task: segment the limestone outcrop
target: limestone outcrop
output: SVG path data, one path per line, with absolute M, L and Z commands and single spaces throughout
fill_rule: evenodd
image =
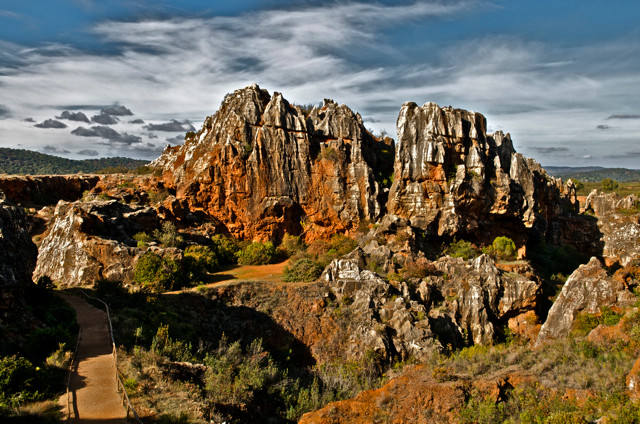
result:
M 97 176 L 73 175 L 57 175 L 25 176 L 5 175 L 0 177 L 0 188 L 11 202 L 24 206 L 33 207 L 41 207 L 47 205 L 55 205 L 59 200 L 72 201 L 80 199 L 85 191 L 92 189 L 101 178 Z
M 23 286 L 31 283 L 32 275 L 35 266 L 37 253 L 37 249 L 29 236 L 27 218 L 23 208 L 17 207 L 7 200 L 3 192 L 0 190 L 0 288 L 15 287 Z
M 405 103 L 401 108 L 397 122 L 398 136 L 395 159 L 393 184 L 389 192 L 388 213 L 409 219 L 412 225 L 436 236 L 470 235 L 482 233 L 490 236 L 496 233 L 496 228 L 505 233 L 512 234 L 522 244 L 527 229 L 535 228 L 544 233 L 555 216 L 576 213 L 578 206 L 575 196 L 575 186 L 571 183 L 563 184 L 561 180 L 548 176 L 538 163 L 515 152 L 510 136 L 499 131 L 493 134 L 486 134 L 486 119 L 481 114 L 448 107 L 442 108 L 432 102 L 419 107 L 414 103 Z
M 47 276 L 62 286 L 86 285 L 101 279 L 119 280 L 126 283 L 132 280 L 134 260 L 141 253 L 131 235 L 141 231 L 149 231 L 159 224 L 154 210 L 148 207 L 132 207 L 113 200 L 109 201 L 94 200 L 89 202 L 70 202 L 60 201 L 57 205 L 50 225 L 40 245 L 34 277 Z
M 392 165 L 378 153 L 384 151 L 392 158 L 394 148 L 374 139 L 364 128 L 361 117 L 347 107 L 328 100 L 308 113 L 298 106 L 290 105 L 279 92 L 272 95 L 254 85 L 229 94 L 216 114 L 206 119 L 201 131 L 189 134 L 184 146 L 168 148 L 151 166 L 163 175 L 168 186 L 175 190 L 177 199 L 187 204 L 191 210 L 203 210 L 226 226 L 227 231 L 234 236 L 253 239 L 279 238 L 286 232 L 298 234 L 304 230 L 308 240 L 354 229 L 363 220 L 375 221 L 383 213 L 385 196 L 376 171 L 382 173 Z
M 540 345 L 549 340 L 566 336 L 570 333 L 574 320 L 578 313 L 583 312 L 594 314 L 599 313 L 604 306 L 616 306 L 623 307 L 632 305 L 637 300 L 624 280 L 610 276 L 597 258 L 593 257 L 587 264 L 582 265 L 570 275 L 548 313 L 546 320 L 542 326 L 535 345 Z
M 633 194 L 622 198 L 613 193 L 604 193 L 594 190 L 588 196 L 585 203 L 585 210 L 593 213 L 597 218 L 597 224 L 602 236 L 603 245 L 602 256 L 609 265 L 618 262 L 624 267 L 636 260 L 640 260 L 640 199 Z

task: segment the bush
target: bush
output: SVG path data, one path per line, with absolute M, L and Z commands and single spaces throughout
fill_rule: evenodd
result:
M 237 252 L 238 263 L 244 265 L 260 265 L 272 263 L 276 257 L 276 250 L 272 242 L 254 242 Z
M 44 275 L 40 277 L 39 277 L 36 284 L 39 288 L 47 290 L 52 288 L 53 290 L 54 286 L 53 282 L 49 276 Z
M 607 191 L 608 192 L 613 191 L 619 188 L 619 184 L 617 181 L 610 178 L 606 178 L 601 181 L 601 187 L 603 191 Z
M 513 240 L 504 236 L 500 236 L 495 238 L 491 246 L 493 252 L 497 258 L 507 260 L 512 260 L 516 258 L 516 248 L 515 244 Z
M 220 259 L 218 253 L 212 248 L 208 246 L 198 245 L 193 245 L 186 248 L 184 255 L 185 260 L 191 259 L 197 268 L 207 272 L 216 272 L 220 267 Z
M 137 247 L 140 248 L 144 248 L 150 243 L 154 241 L 153 237 L 144 232 L 141 232 L 134 235 L 133 239 L 137 241 Z
M 179 234 L 174 223 L 166 221 L 162 225 L 162 230 L 154 230 L 154 236 L 163 246 L 168 247 L 179 247 L 183 243 L 183 239 Z
M 284 255 L 282 256 L 290 257 L 301 251 L 305 250 L 306 247 L 304 243 L 300 238 L 300 236 L 294 236 L 289 234 L 285 234 L 281 243 L 278 249 Z
M 457 241 L 455 240 L 445 249 L 444 253 L 449 256 L 456 258 L 462 258 L 468 260 L 477 257 L 481 252 L 471 243 L 469 241 L 461 240 Z
M 211 240 L 212 244 L 212 248 L 216 253 L 219 261 L 221 265 L 231 265 L 236 263 L 237 259 L 236 255 L 240 248 L 236 240 L 231 238 L 225 237 L 221 235 L 215 235 Z
M 179 268 L 175 261 L 163 258 L 152 252 L 148 252 L 139 258 L 135 266 L 134 275 L 134 280 L 144 288 L 156 293 L 160 293 L 167 290 L 171 290 L 175 286 L 176 278 Z
M 292 264 L 285 267 L 283 281 L 290 282 L 308 282 L 316 280 L 321 274 L 324 268 L 308 257 L 304 257 L 297 260 Z

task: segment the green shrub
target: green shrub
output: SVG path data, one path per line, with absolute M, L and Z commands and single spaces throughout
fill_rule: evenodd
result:
M 236 255 L 240 248 L 237 241 L 234 239 L 230 238 L 220 235 L 216 235 L 211 238 L 212 246 L 211 244 L 212 249 L 216 252 L 218 259 L 221 265 L 231 265 L 236 263 L 237 259 Z
M 218 404 L 247 404 L 251 402 L 256 394 L 267 389 L 270 384 L 276 380 L 280 373 L 269 353 L 263 349 L 261 340 L 255 340 L 244 350 L 238 341 L 228 344 L 226 338 L 222 337 L 217 350 L 206 357 L 204 361 L 208 368 L 205 374 L 205 384 L 208 399 L 212 402 Z
M 601 187 L 603 191 L 609 192 L 614 191 L 619 188 L 619 184 L 617 181 L 610 178 L 606 178 L 601 181 Z
M 516 248 L 515 244 L 513 240 L 507 237 L 503 236 L 499 236 L 494 239 L 491 246 L 492 250 L 499 259 L 510 260 L 515 259 L 516 255 Z
M 163 246 L 168 247 L 179 247 L 183 243 L 183 239 L 179 234 L 175 225 L 171 222 L 167 221 L 162 224 L 162 229 L 160 230 L 158 229 L 153 232 L 154 236 Z
M 52 289 L 54 288 L 54 284 L 50 277 L 45 275 L 44 275 L 40 277 L 39 277 L 36 283 L 37 287 L 43 289 L 47 290 Z
M 318 263 L 307 257 L 303 257 L 290 264 L 285 267 L 283 281 L 290 282 L 308 282 L 316 280 L 321 274 L 324 268 L 318 264 Z
M 177 263 L 170 259 L 166 259 L 152 252 L 147 252 L 139 258 L 135 266 L 134 275 L 134 281 L 141 285 L 142 287 L 155 293 L 159 293 L 174 288 L 179 268 Z
M 253 242 L 237 252 L 238 263 L 244 265 L 260 265 L 272 263 L 276 257 L 276 250 L 272 242 Z
M 186 343 L 182 341 L 172 339 L 169 334 L 169 325 L 160 325 L 157 330 L 155 335 L 152 340 L 151 347 L 151 351 L 159 355 L 165 356 L 174 361 L 193 361 L 192 347 L 190 343 Z
M 299 236 L 294 236 L 286 233 L 283 238 L 278 250 L 283 253 L 283 256 L 290 257 L 294 255 L 299 252 L 304 251 L 306 247 L 304 243 Z
M 150 243 L 154 241 L 154 238 L 144 232 L 141 232 L 134 235 L 133 239 L 137 241 L 137 247 L 140 248 L 144 248 Z
M 459 258 L 457 257 L 467 260 L 477 257 L 481 253 L 471 242 L 463 240 L 454 241 L 445 249 L 444 253 L 449 256 Z
M 184 259 L 191 258 L 199 269 L 209 272 L 216 272 L 220 267 L 220 260 L 217 252 L 212 248 L 208 246 L 198 245 L 193 245 L 186 248 L 184 252 Z

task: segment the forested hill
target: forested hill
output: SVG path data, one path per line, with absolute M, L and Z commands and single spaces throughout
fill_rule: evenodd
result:
M 590 167 L 561 167 L 549 166 L 545 168 L 551 175 L 565 179 L 569 178 L 586 182 L 598 182 L 605 178 L 610 178 L 621 182 L 634 181 L 640 181 L 640 170 L 636 169 L 618 168 Z
M 147 165 L 147 161 L 121 157 L 80 160 L 73 160 L 28 150 L 5 148 L 0 148 L 0 174 L 59 174 L 90 173 L 124 172 Z

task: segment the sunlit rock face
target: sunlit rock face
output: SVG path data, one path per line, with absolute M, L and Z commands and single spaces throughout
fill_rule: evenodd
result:
M 286 232 L 298 234 L 304 229 L 307 240 L 357 228 L 360 220 L 375 221 L 383 213 L 384 195 L 373 169 L 391 168 L 391 161 L 382 162 L 377 152 L 390 149 L 392 158 L 393 147 L 375 140 L 364 128 L 361 117 L 347 107 L 326 99 L 322 106 L 308 111 L 287 102 L 280 93 L 270 94 L 255 84 L 227 95 L 218 113 L 206 119 L 202 129 L 189 137 L 183 146 L 168 149 L 152 164 L 175 189 L 177 198 L 186 203 L 190 209 L 200 209 L 222 222 L 230 233 L 238 237 L 258 239 L 279 238 Z
M 395 158 L 393 184 L 390 191 L 387 212 L 410 220 L 412 225 L 425 230 L 430 234 L 441 236 L 472 233 L 500 222 L 514 230 L 538 227 L 544 230 L 555 216 L 575 212 L 577 208 L 573 184 L 562 185 L 561 180 L 550 177 L 536 162 L 515 152 L 510 136 L 501 132 L 486 134 L 486 118 L 478 113 L 427 103 L 422 106 L 406 102 L 401 108 L 397 122 L 398 138 Z

